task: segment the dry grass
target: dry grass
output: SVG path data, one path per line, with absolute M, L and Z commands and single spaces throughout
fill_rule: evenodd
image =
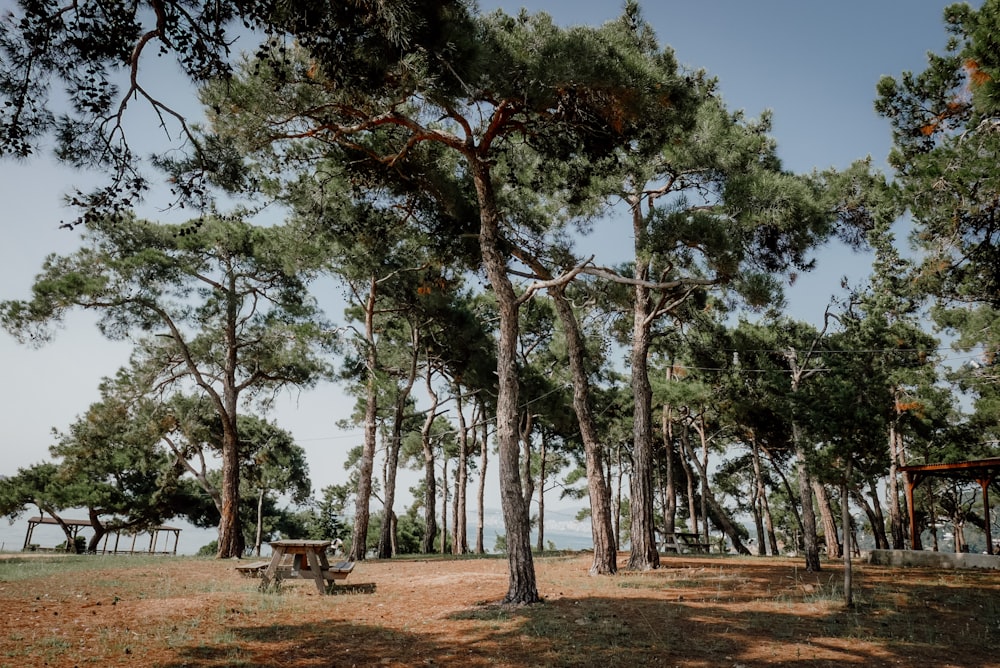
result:
M 588 554 L 538 557 L 536 567 L 543 605 L 515 608 L 497 605 L 507 588 L 505 559 L 414 559 L 361 562 L 336 596 L 319 596 L 309 582 L 284 582 L 277 593 L 259 593 L 256 580 L 239 577 L 230 562 L 192 558 L 74 557 L 0 560 L 0 666 L 296 666 L 775 666 L 1000 666 L 995 653 L 1000 634 L 1000 572 L 905 570 L 856 565 L 856 607 L 846 610 L 841 601 L 839 565 L 827 564 L 819 575 L 802 572 L 799 562 L 785 559 L 666 556 L 659 571 L 604 577 L 588 577 Z

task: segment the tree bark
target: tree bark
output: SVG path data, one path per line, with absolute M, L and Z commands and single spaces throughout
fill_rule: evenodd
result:
M 394 505 L 399 458 L 402 442 L 402 429 L 409 397 L 417 377 L 419 328 L 411 326 L 410 333 L 411 352 L 409 369 L 403 386 L 397 391 L 390 437 L 386 454 L 383 517 L 377 554 L 379 559 L 387 559 L 396 555 L 396 521 L 389 521 L 395 518 Z
M 818 545 L 816 521 L 813 499 L 811 480 L 811 476 L 808 470 L 805 448 L 800 435 L 797 423 L 793 422 L 792 428 L 795 451 L 801 514 L 801 521 L 803 532 L 803 548 L 805 555 L 805 564 L 807 572 L 819 572 L 821 568 Z
M 94 533 L 87 545 L 87 552 L 92 554 L 96 553 L 100 542 L 107 532 L 105 525 L 101 521 L 98 512 L 91 507 L 88 511 L 92 528 Z
M 696 505 L 695 478 L 688 459 L 688 451 L 690 451 L 688 426 L 685 424 L 682 430 L 680 437 L 681 450 L 679 458 L 684 472 L 685 473 L 689 516 L 688 521 L 688 528 L 693 533 L 698 531 L 698 518 Z
M 697 458 L 689 441 L 685 439 L 683 443 L 688 448 L 688 455 L 694 463 L 700 480 L 702 493 L 702 504 L 706 511 L 706 515 L 710 516 L 717 526 L 729 537 L 734 549 L 740 554 L 750 555 L 750 552 L 743 543 L 737 528 L 723 507 L 718 503 L 707 484 L 707 467 Z M 706 531 L 705 542 L 710 542 Z M 707 527 L 708 516 L 705 521 Z
M 876 480 L 873 478 L 868 480 L 871 500 L 872 519 L 871 523 L 876 543 L 877 549 L 889 549 L 890 545 L 885 529 L 885 521 L 878 495 Z M 859 490 L 858 496 L 862 496 Z M 898 512 L 898 503 L 896 506 Z
M 224 420 L 222 456 L 222 481 L 221 488 L 222 508 L 218 533 L 219 538 L 217 558 L 237 558 L 243 555 L 245 544 L 239 513 L 239 463 L 239 444 L 235 421 L 235 412 L 232 412 L 233 419 Z
M 365 330 L 366 390 L 364 420 L 364 441 L 359 466 L 359 475 L 355 497 L 355 515 L 349 559 L 356 561 L 365 560 L 367 552 L 367 537 L 370 514 L 370 501 L 372 489 L 372 478 L 377 440 L 377 411 L 378 407 L 377 384 L 377 370 L 378 360 L 374 329 L 374 318 L 378 287 L 377 280 L 373 276 L 369 283 L 369 290 L 364 309 L 365 313 Z
M 669 542 L 674 542 L 677 497 L 676 492 L 672 424 L 670 406 L 664 405 L 662 413 L 662 429 L 664 445 L 665 488 L 664 493 L 664 531 L 665 539 Z
M 814 479 L 811 484 L 819 510 L 824 530 L 824 536 L 827 554 L 828 558 L 835 559 L 841 556 L 841 545 L 833 510 L 831 502 L 825 486 Z
M 888 441 L 890 460 L 890 464 L 887 483 L 887 502 L 892 540 L 892 549 L 897 550 L 905 549 L 906 535 L 902 510 L 900 506 L 900 496 L 898 484 L 898 467 L 901 462 L 902 454 L 902 437 L 894 423 L 889 432 Z
M 261 549 L 263 528 L 262 526 L 263 522 L 263 503 L 265 495 L 265 490 L 262 486 L 258 491 L 258 496 L 256 514 L 256 526 L 254 551 L 255 555 L 259 557 L 261 553 Z
M 766 486 L 764 482 L 760 461 L 759 450 L 756 435 L 751 433 L 750 437 L 751 453 L 755 489 L 753 506 L 754 510 L 755 527 L 757 534 L 757 548 L 758 556 L 765 556 L 767 552 L 767 537 L 764 522 L 765 507 L 767 509 Z
M 481 419 L 482 433 L 480 444 L 479 482 L 477 492 L 477 507 L 476 554 L 485 554 L 484 539 L 484 506 L 485 484 L 488 462 L 488 442 L 489 430 L 485 415 L 485 406 L 481 400 L 478 404 L 479 409 L 477 412 Z
M 475 185 L 480 209 L 480 245 L 483 266 L 494 293 L 499 316 L 497 350 L 497 439 L 501 504 L 505 523 L 509 576 L 508 591 L 502 602 L 512 604 L 530 604 L 541 601 L 538 593 L 530 541 L 530 517 L 522 493 L 519 470 L 518 415 L 518 383 L 516 363 L 519 330 L 517 297 L 507 272 L 506 257 L 501 251 L 500 219 L 487 159 L 477 151 L 468 161 Z
M 630 554 L 627 567 L 633 570 L 649 570 L 659 567 L 659 556 L 656 548 L 652 482 L 653 453 L 652 442 L 652 391 L 648 375 L 648 354 L 651 342 L 651 325 L 654 316 L 650 290 L 645 284 L 649 276 L 650 269 L 646 244 L 646 223 L 640 199 L 636 197 L 632 203 L 632 218 L 635 253 L 634 273 L 637 281 L 633 293 L 633 318 L 631 360 L 631 384 L 634 402 L 632 467 L 630 481 L 631 503 Z
M 456 410 L 458 419 L 459 439 L 458 466 L 455 483 L 454 522 L 453 554 L 466 554 L 469 550 L 467 534 L 467 497 L 468 475 L 469 439 L 469 429 L 465 421 L 462 388 L 458 385 L 456 393 Z
M 848 459 L 846 465 L 846 469 L 841 488 L 842 520 L 844 539 L 843 561 L 844 565 L 844 589 L 845 605 L 849 608 L 853 607 L 853 577 L 850 540 L 851 533 L 850 528 L 849 495 L 848 493 L 853 461 Z
M 591 405 L 591 388 L 585 360 L 585 347 L 577 318 L 565 296 L 564 290 L 552 291 L 554 304 L 565 333 L 571 374 L 573 381 L 573 405 L 584 446 L 588 493 L 591 511 L 591 528 L 594 551 L 590 575 L 613 574 L 617 572 L 617 545 L 615 530 L 612 524 L 612 513 L 610 488 L 604 473 L 603 451 Z
M 438 402 L 438 396 L 434 390 L 431 380 L 433 374 L 429 358 L 425 374 L 425 388 L 431 399 L 431 405 L 426 414 L 425 420 L 421 430 L 421 442 L 424 461 L 424 520 L 425 524 L 421 550 L 424 554 L 430 554 L 434 552 L 433 544 L 437 534 L 435 459 L 431 437 L 433 424 L 436 417 Z
M 540 554 L 544 549 L 545 545 L 544 540 L 544 523 L 545 501 L 545 494 L 547 455 L 547 437 L 543 431 L 539 454 L 539 472 L 538 497 L 537 534 L 536 549 Z
M 440 554 L 444 555 L 447 554 L 448 530 L 448 526 L 447 522 L 449 499 L 448 492 L 449 492 L 448 483 L 448 459 L 446 455 L 442 455 L 443 464 L 442 481 L 441 490 L 442 488 L 442 505 L 441 520 L 440 543 Z

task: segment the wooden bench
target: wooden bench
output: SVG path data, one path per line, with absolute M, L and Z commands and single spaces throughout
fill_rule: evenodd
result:
M 342 580 L 347 578 L 353 570 L 355 566 L 355 562 L 349 561 L 342 561 L 331 565 L 327 568 L 323 569 L 323 575 L 325 580 Z
M 244 564 L 237 565 L 234 569 L 246 577 L 259 577 L 265 568 L 266 569 L 270 562 L 266 560 L 261 561 L 256 561 Z
M 660 546 L 664 552 L 673 552 L 678 554 L 695 552 L 700 553 L 710 553 L 710 544 L 700 540 L 700 535 L 688 532 L 675 532 L 675 535 L 663 542 Z

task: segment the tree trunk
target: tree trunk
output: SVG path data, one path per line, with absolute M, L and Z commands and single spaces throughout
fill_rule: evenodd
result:
M 263 521 L 262 517 L 263 513 L 263 504 L 265 496 L 265 490 L 262 486 L 259 490 L 257 503 L 256 516 L 256 526 L 254 551 L 255 555 L 259 557 L 261 553 L 261 549 L 263 529 Z
M 240 479 L 239 470 L 240 459 L 238 435 L 236 430 L 234 405 L 231 419 L 224 419 L 222 455 L 222 478 L 221 491 L 222 505 L 218 536 L 218 545 L 217 558 L 223 559 L 243 557 L 245 543 L 239 513 L 239 483 Z
M 456 409 L 458 420 L 459 437 L 458 468 L 456 473 L 455 488 L 453 554 L 466 554 L 469 550 L 467 535 L 467 497 L 468 475 L 469 439 L 469 429 L 465 421 L 463 399 L 461 386 L 457 386 L 456 395 Z
M 686 438 L 683 442 L 689 450 L 688 455 L 695 464 L 701 484 L 702 494 L 702 504 L 706 511 L 706 515 L 711 517 L 715 523 L 731 541 L 735 550 L 740 554 L 750 555 L 750 552 L 743 543 L 736 526 L 725 510 L 717 501 L 706 483 L 707 479 L 707 468 L 695 455 L 689 441 Z M 706 543 L 709 541 L 706 534 Z M 706 516 L 706 526 L 708 521 Z
M 776 473 L 780 480 L 789 500 L 792 501 L 796 498 L 796 494 L 785 473 L 765 447 L 761 446 L 761 450 L 767 455 L 771 463 L 772 470 Z M 793 502 L 791 510 L 800 534 L 805 535 L 800 508 L 795 507 Z M 777 544 L 775 537 L 774 548 L 774 553 L 778 554 Z M 796 549 L 798 544 L 796 540 Z
M 424 520 L 425 524 L 421 550 L 424 554 L 430 554 L 434 552 L 433 544 L 437 534 L 436 507 L 436 492 L 435 459 L 432 441 L 432 429 L 436 414 L 438 403 L 438 396 L 433 388 L 432 379 L 433 374 L 429 358 L 425 374 L 425 388 L 431 399 L 431 405 L 426 414 L 425 420 L 421 430 L 421 442 L 424 461 Z
M 387 559 L 395 556 L 394 543 L 395 545 L 394 524 L 387 520 L 394 516 L 394 502 L 398 464 L 401 442 L 401 425 L 399 421 L 401 416 L 397 414 L 394 418 L 390 440 L 387 448 L 384 469 L 384 490 L 383 519 L 376 556 L 380 559 Z
M 614 497 L 614 515 L 613 526 L 615 551 L 617 552 L 622 535 L 621 527 L 622 511 L 622 492 L 624 473 L 624 468 L 622 460 L 622 445 L 620 442 L 616 447 L 616 456 L 617 466 L 616 487 Z M 612 473 L 609 466 L 608 476 L 610 477 Z
M 688 527 L 690 532 L 695 533 L 698 531 L 698 518 L 696 506 L 695 482 L 695 478 L 688 459 L 688 452 L 690 449 L 688 428 L 685 424 L 680 437 L 681 449 L 680 457 L 680 461 L 685 474 L 686 480 L 688 507 L 689 516 L 688 521 Z
M 881 505 L 879 501 L 876 480 L 871 478 L 868 482 L 870 493 L 872 514 L 873 518 L 871 522 L 877 549 L 890 549 L 888 537 L 885 530 L 885 519 L 881 509 Z M 862 496 L 859 491 L 858 496 Z M 898 503 L 896 506 L 898 513 Z
M 898 485 L 898 467 L 901 462 L 902 452 L 902 438 L 894 423 L 889 431 L 889 446 L 890 464 L 887 485 L 887 502 L 892 540 L 892 549 L 897 550 L 905 549 L 906 535 L 900 502 L 900 495 Z
M 522 494 L 525 504 L 529 509 L 530 514 L 530 504 L 534 494 L 534 477 L 532 471 L 532 434 L 534 426 L 534 416 L 526 409 L 521 421 L 520 441 L 523 445 L 523 455 L 522 464 L 523 468 L 522 479 Z
M 92 554 L 96 553 L 100 542 L 107 532 L 105 525 L 101 522 L 99 514 L 91 507 L 88 511 L 92 528 L 94 533 L 87 545 L 87 552 Z M 74 541 L 75 544 L 75 536 Z
M 676 491 L 671 411 L 670 407 L 665 405 L 662 412 L 662 428 L 664 444 L 665 483 L 664 516 L 664 536 L 667 541 L 673 542 L 675 529 L 677 497 Z
M 544 528 L 545 494 L 547 454 L 547 436 L 543 430 L 539 455 L 539 473 L 538 496 L 537 535 L 536 549 L 539 553 L 543 551 L 545 546 L 544 539 Z
M 383 520 L 377 554 L 379 559 L 387 559 L 396 555 L 396 522 L 388 520 L 395 518 L 394 501 L 402 438 L 403 424 L 408 400 L 417 376 L 418 358 L 419 328 L 411 326 L 410 331 L 411 352 L 409 369 L 403 386 L 397 391 L 390 437 L 386 455 L 384 482 Z
M 482 432 L 480 447 L 479 481 L 477 493 L 477 518 L 476 541 L 476 554 L 485 554 L 484 539 L 484 511 L 485 477 L 487 472 L 488 458 L 489 429 L 485 416 L 485 407 L 481 400 L 478 404 L 480 408 L 478 412 L 481 418 Z
M 824 529 L 824 536 L 828 558 L 835 559 L 841 556 L 841 546 L 831 500 L 824 485 L 813 479 L 812 486 L 819 510 L 821 519 Z
M 587 483 L 591 512 L 591 527 L 594 552 L 590 575 L 617 573 L 617 543 L 615 529 L 612 524 L 612 514 L 610 488 L 604 473 L 603 452 L 591 405 L 591 388 L 585 360 L 586 352 L 578 321 L 563 290 L 551 291 L 556 309 L 565 333 L 570 369 L 573 382 L 573 403 L 584 447 Z
M 498 312 L 497 369 L 497 433 L 501 505 L 505 522 L 509 577 L 508 591 L 502 602 L 510 604 L 530 604 L 541 601 L 538 593 L 530 541 L 530 517 L 522 493 L 518 464 L 519 442 L 517 429 L 518 411 L 517 343 L 519 335 L 518 300 L 507 272 L 506 258 L 501 251 L 500 221 L 487 160 L 481 160 L 478 153 L 469 157 L 468 163 L 475 183 L 480 211 L 480 245 L 483 266 L 494 293 Z
M 651 415 L 652 392 L 648 376 L 648 354 L 650 343 L 650 308 L 648 287 L 636 285 L 634 292 L 633 334 L 631 357 L 631 374 L 634 403 L 633 422 L 633 446 L 630 482 L 630 505 L 631 513 L 629 569 L 643 571 L 658 568 L 659 556 L 656 548 L 652 485 L 652 468 L 653 464 Z M 648 268 L 642 263 L 636 263 L 636 278 L 640 281 L 647 280 Z
M 377 413 L 378 407 L 377 384 L 377 348 L 374 331 L 374 317 L 378 286 L 376 280 L 373 276 L 370 281 L 368 295 L 365 305 L 365 354 L 366 392 L 364 418 L 364 441 L 359 466 L 359 474 L 355 498 L 355 515 L 349 559 L 356 561 L 364 560 L 367 552 L 367 537 L 370 514 L 370 500 L 372 489 L 372 478 L 377 440 Z
M 754 482 L 756 488 L 754 505 L 755 527 L 757 532 L 758 550 L 758 556 L 765 556 L 767 552 L 767 544 L 768 538 L 765 527 L 765 512 L 768 516 L 768 520 L 770 520 L 766 494 L 766 488 L 762 473 L 759 448 L 755 434 L 751 433 L 750 437 L 751 445 L 751 457 L 753 466 Z M 775 550 L 772 554 L 777 554 Z
M 702 458 L 698 464 L 699 476 L 701 480 L 701 486 L 703 491 L 701 499 L 701 510 L 703 522 L 703 540 L 706 544 L 710 543 L 710 528 L 708 514 L 708 497 L 710 493 L 709 486 L 709 479 L 707 474 L 708 458 L 708 444 L 707 427 L 703 411 L 695 422 L 700 441 Z
M 443 461 L 442 483 L 441 487 L 442 491 L 442 505 L 441 520 L 442 522 L 440 534 L 440 554 L 444 555 L 447 554 L 448 530 L 448 525 L 447 520 L 449 504 L 448 471 L 448 457 L 443 455 L 442 459 Z
M 844 539 L 843 561 L 844 565 L 844 589 L 845 605 L 849 608 L 853 607 L 853 578 L 850 539 L 851 534 L 850 527 L 851 520 L 850 516 L 848 487 L 852 471 L 852 460 L 848 459 L 846 465 L 846 469 L 841 488 L 842 520 Z
M 798 488 L 801 512 L 801 521 L 803 532 L 803 548 L 805 555 L 805 564 L 807 572 L 817 572 L 821 569 L 816 522 L 810 472 L 809 474 L 805 448 L 800 435 L 798 424 L 793 421 L 792 428 L 792 434 L 795 450 L 798 481 Z

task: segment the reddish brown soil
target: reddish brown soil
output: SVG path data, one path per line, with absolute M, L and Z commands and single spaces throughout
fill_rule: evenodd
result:
M 311 583 L 286 581 L 277 593 L 259 593 L 256 580 L 239 576 L 230 562 L 184 558 L 141 559 L 99 558 L 79 569 L 53 567 L 53 574 L 0 580 L 0 666 L 285 666 L 630 666 L 739 667 L 762 666 L 1000 666 L 1000 572 L 905 570 L 855 565 L 855 606 L 847 610 L 842 601 L 842 569 L 830 563 L 818 575 L 803 572 L 798 561 L 784 559 L 669 556 L 658 571 L 591 578 L 588 554 L 536 559 L 538 587 L 546 602 L 522 608 L 496 605 L 508 590 L 504 559 L 362 561 L 334 596 L 319 596 Z

